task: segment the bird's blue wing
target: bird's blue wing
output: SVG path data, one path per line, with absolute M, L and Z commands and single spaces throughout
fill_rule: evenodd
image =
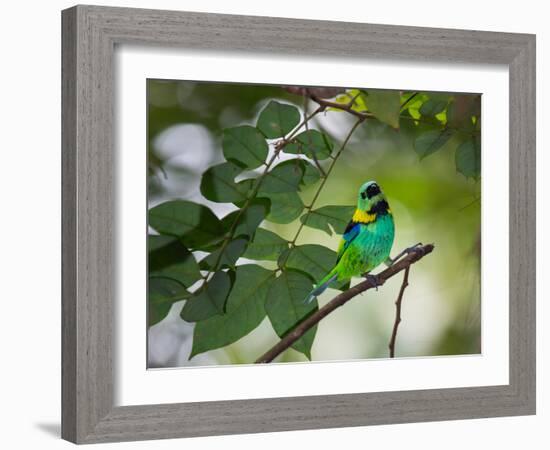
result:
M 351 243 L 357 236 L 361 230 L 361 226 L 359 222 L 350 221 L 347 226 L 340 242 L 337 254 L 337 263 L 339 262 L 342 256 Z

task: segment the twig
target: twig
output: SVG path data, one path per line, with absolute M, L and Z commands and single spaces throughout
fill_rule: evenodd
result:
M 457 210 L 459 211 L 456 212 L 460 212 L 472 206 L 478 202 L 480 202 L 481 198 L 482 197 L 477 197 L 479 198 L 474 198 L 474 200 Z
M 248 197 L 236 216 L 230 228 L 223 241 L 218 255 L 214 264 L 203 277 L 204 283 L 206 283 L 211 274 L 216 272 L 221 261 L 226 248 L 230 241 L 232 240 L 239 221 L 241 217 L 250 205 L 251 201 L 255 198 L 261 184 L 282 148 L 280 149 L 276 149 L 270 160 L 266 164 L 266 166 L 262 174 L 257 179 L 253 193 Z
M 374 114 L 366 111 L 356 111 L 348 104 L 342 104 L 322 99 L 312 95 L 310 98 L 324 108 L 332 108 L 347 112 L 363 120 L 376 117 Z M 432 125 L 437 125 L 431 120 L 427 120 L 421 117 L 415 118 L 409 115 L 399 114 L 399 118 L 402 119 L 417 122 L 426 123 Z M 451 126 L 447 123 L 445 126 L 465 135 L 475 136 L 481 133 L 478 131 L 472 132 L 468 132 L 458 127 Z
M 308 133 L 308 142 L 311 147 L 311 150 L 312 158 L 317 168 L 321 174 L 322 178 L 327 176 L 319 162 L 315 150 L 313 149 L 311 137 L 309 134 L 309 128 L 308 121 L 304 122 L 306 133 Z M 307 117 L 307 112 L 308 102 L 309 98 L 306 96 L 304 96 L 304 102 L 303 106 L 304 110 L 304 113 Z
M 280 340 L 277 344 L 256 360 L 256 363 L 269 363 L 299 339 L 311 328 L 336 309 L 346 303 L 359 294 L 367 290 L 384 284 L 387 280 L 403 270 L 408 270 L 409 267 L 433 251 L 435 245 L 429 244 L 424 246 L 414 247 L 406 257 L 401 259 L 394 264 L 377 275 L 369 278 L 335 297 L 331 301 L 311 315 L 306 318 Z
M 304 113 L 304 119 L 290 132 L 288 136 L 281 139 L 275 145 L 275 150 L 281 150 L 285 146 L 290 143 L 291 140 L 295 137 L 297 133 L 303 126 L 307 126 L 308 122 L 315 116 L 319 113 L 325 110 L 325 108 L 323 105 L 319 105 L 319 107 L 308 116 Z
M 341 110 L 349 113 L 363 120 L 366 119 L 375 117 L 375 115 L 371 113 L 367 112 L 362 112 L 354 110 L 350 104 L 343 104 L 326 100 L 312 95 L 311 98 L 314 101 L 325 108 L 332 108 Z
M 390 358 L 394 358 L 395 354 L 395 345 L 397 334 L 398 328 L 401 321 L 401 308 L 403 296 L 405 290 L 408 285 L 408 281 L 410 266 L 408 266 L 404 272 L 403 281 L 399 292 L 398 297 L 395 303 L 396 309 L 395 319 L 392 332 L 391 338 L 389 344 Z
M 345 148 L 356 128 L 362 123 L 364 119 L 360 119 L 353 125 L 343 142 L 340 148 L 336 154 L 332 159 L 332 161 L 324 177 L 322 177 L 321 182 L 312 200 L 306 208 L 307 211 L 296 232 L 293 239 L 290 242 L 290 250 L 287 254 L 286 259 L 279 265 L 283 267 L 290 254 L 290 252 L 295 245 L 298 238 L 300 234 L 310 215 L 314 205 L 320 194 L 330 174 L 338 159 L 338 158 Z
M 208 280 L 208 278 L 211 274 L 216 272 L 221 261 L 226 248 L 230 241 L 232 240 L 239 221 L 241 217 L 250 205 L 251 201 L 255 198 L 263 181 L 272 165 L 275 161 L 279 154 L 283 149 L 292 139 L 301 128 L 309 122 L 312 118 L 325 109 L 321 104 L 317 109 L 308 116 L 305 114 L 303 121 L 296 126 L 288 135 L 275 144 L 275 150 L 269 161 L 265 164 L 265 168 L 261 175 L 257 179 L 253 190 L 250 196 L 249 195 L 236 216 L 220 248 L 220 251 L 212 268 L 202 277 L 205 284 Z
M 418 92 L 415 92 L 402 103 L 400 107 L 400 111 L 404 109 L 404 108 L 412 99 L 418 95 Z

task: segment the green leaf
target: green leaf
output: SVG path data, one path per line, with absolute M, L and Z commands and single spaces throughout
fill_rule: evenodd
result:
M 180 241 L 176 238 L 168 236 L 161 236 L 149 235 L 147 240 L 148 244 L 148 271 L 150 276 L 169 278 L 177 281 L 183 285 L 188 287 L 195 283 L 201 276 L 198 265 L 194 257 Z
M 282 137 L 294 129 L 298 124 L 300 120 L 300 114 L 297 108 L 288 104 L 284 104 L 274 101 L 270 101 L 268 105 L 261 112 L 257 123 L 257 127 L 267 138 L 272 139 Z
M 265 307 L 268 317 L 274 329 L 279 337 L 283 337 L 305 318 L 318 309 L 317 299 L 310 303 L 305 303 L 304 301 L 312 289 L 312 282 L 308 277 L 298 272 L 285 270 L 272 284 L 266 300 Z M 316 334 L 317 326 L 315 326 L 310 329 L 299 339 L 291 346 L 296 350 L 302 353 L 309 359 L 311 359 L 311 348 Z
M 434 117 L 446 109 L 448 103 L 446 100 L 434 99 L 429 99 L 420 107 L 419 111 L 422 116 L 430 117 Z
M 220 271 L 215 273 L 205 286 L 198 291 L 196 295 L 187 300 L 179 316 L 187 322 L 195 322 L 208 319 L 213 316 L 223 314 L 226 300 L 231 289 L 231 279 L 229 274 L 225 272 Z
M 192 295 L 187 291 L 183 285 L 173 279 L 156 277 L 153 277 L 148 279 L 148 325 L 151 326 L 159 322 L 165 318 L 172 307 L 173 303 L 187 298 Z
M 302 179 L 302 183 L 307 186 L 315 183 L 320 180 L 321 175 L 318 168 L 306 161 L 301 161 L 303 165 L 304 171 Z
M 217 269 L 224 267 L 234 268 L 236 262 L 243 254 L 248 243 L 247 239 L 238 238 L 232 240 L 224 247 L 222 255 L 216 268 Z M 211 253 L 200 262 L 201 268 L 208 269 L 213 269 L 217 261 L 222 250 L 221 246 Z
M 405 108 L 400 114 L 400 133 L 407 136 L 415 136 L 419 133 L 419 129 L 415 119 L 410 115 L 409 109 Z
M 161 234 L 173 236 L 180 238 L 186 247 L 195 249 L 216 241 L 222 237 L 223 229 L 220 221 L 212 211 L 205 206 L 188 201 L 180 200 L 175 200 L 160 204 L 149 210 L 149 225 L 154 229 Z
M 288 248 L 288 242 L 276 234 L 260 227 L 256 232 L 254 239 L 245 252 L 244 257 L 257 260 L 271 260 L 276 261 L 281 253 Z
M 481 145 L 479 137 L 476 137 L 468 140 L 459 145 L 457 149 L 456 148 L 455 159 L 456 167 L 458 171 L 468 178 L 479 179 L 481 172 Z
M 235 177 L 242 172 L 242 168 L 231 162 L 226 162 L 209 168 L 203 175 L 200 188 L 202 194 L 208 199 L 215 202 L 241 202 L 246 200 L 249 194 L 253 184 L 253 180 L 245 180 L 245 182 L 235 183 Z
M 387 124 L 396 129 L 399 127 L 399 116 L 401 107 L 399 91 L 375 90 L 368 91 L 365 101 L 369 111 L 380 121 Z
M 327 135 L 316 130 L 309 130 L 299 134 L 288 144 L 284 148 L 285 153 L 299 154 L 303 154 L 308 157 L 313 159 L 315 155 L 318 161 L 328 158 L 332 153 L 334 146 L 331 140 Z
M 258 167 L 264 163 L 268 154 L 268 145 L 263 136 L 256 128 L 246 125 L 237 127 L 225 129 L 223 132 L 222 145 L 224 155 L 227 160 L 248 168 L 253 169 Z
M 264 304 L 271 284 L 274 280 L 274 272 L 253 264 L 237 266 L 235 282 L 227 300 L 225 314 L 211 317 L 196 324 L 194 331 L 193 345 L 190 358 L 198 354 L 214 349 L 226 346 L 236 341 L 249 333 L 257 327 L 266 316 Z
M 408 111 L 409 115 L 415 119 L 419 119 L 421 116 L 420 109 L 425 102 L 430 99 L 427 94 L 416 93 L 413 99 L 408 102 L 405 108 L 406 111 Z M 413 94 L 409 93 L 403 101 L 409 98 Z
M 271 203 L 270 212 L 266 219 L 272 222 L 282 224 L 286 224 L 290 223 L 300 216 L 303 210 L 304 205 L 300 197 L 297 192 L 286 192 L 284 193 L 263 193 L 257 194 L 263 197 L 267 197 Z
M 240 210 L 234 211 L 223 218 L 222 223 L 223 227 L 228 231 L 232 228 L 235 221 L 237 220 L 233 234 L 234 237 L 241 236 L 253 237 L 260 223 L 265 219 L 269 212 L 270 208 L 268 200 L 257 198 L 250 202 L 247 208 L 240 214 Z
M 304 166 L 300 160 L 289 160 L 279 164 L 266 174 L 262 182 L 259 190 L 260 192 L 275 193 L 279 193 L 297 191 L 304 173 Z
M 284 267 L 298 270 L 307 274 L 316 282 L 320 281 L 334 266 L 337 256 L 335 252 L 323 246 L 315 244 L 307 244 L 294 247 L 281 256 L 279 260 L 280 265 L 286 260 Z
M 434 153 L 443 147 L 452 136 L 454 131 L 450 129 L 444 129 L 442 130 L 433 130 L 422 133 L 414 140 L 414 149 L 421 159 Z
M 351 106 L 352 110 L 360 112 L 367 112 L 367 107 L 365 103 L 366 94 L 357 89 L 350 89 L 352 90 L 347 90 L 345 94 L 341 95 L 336 98 L 336 103 L 347 105 L 353 100 L 353 104 Z M 343 112 L 343 109 L 333 108 L 327 108 L 333 111 Z
M 305 214 L 300 219 L 301 222 L 310 227 L 324 231 L 330 235 L 332 235 L 332 231 L 329 225 L 331 226 L 337 234 L 343 234 L 347 225 L 351 219 L 356 208 L 355 206 L 349 206 L 329 205 L 311 211 L 309 215 Z

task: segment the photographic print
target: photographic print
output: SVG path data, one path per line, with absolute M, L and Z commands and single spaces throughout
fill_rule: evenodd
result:
M 453 356 L 481 354 L 481 94 L 372 89 L 367 87 L 309 87 L 151 79 L 147 81 L 147 203 L 148 299 L 147 304 L 148 368 L 360 360 L 376 358 Z

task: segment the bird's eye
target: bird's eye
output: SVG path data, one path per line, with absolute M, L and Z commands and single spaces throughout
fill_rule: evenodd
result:
M 379 187 L 376 183 L 372 183 L 374 184 L 369 185 L 366 190 L 366 194 L 369 199 L 376 195 L 380 194 L 380 192 L 381 192 Z
M 361 194 L 362 199 L 365 199 L 367 197 L 367 193 L 366 191 L 362 191 Z

